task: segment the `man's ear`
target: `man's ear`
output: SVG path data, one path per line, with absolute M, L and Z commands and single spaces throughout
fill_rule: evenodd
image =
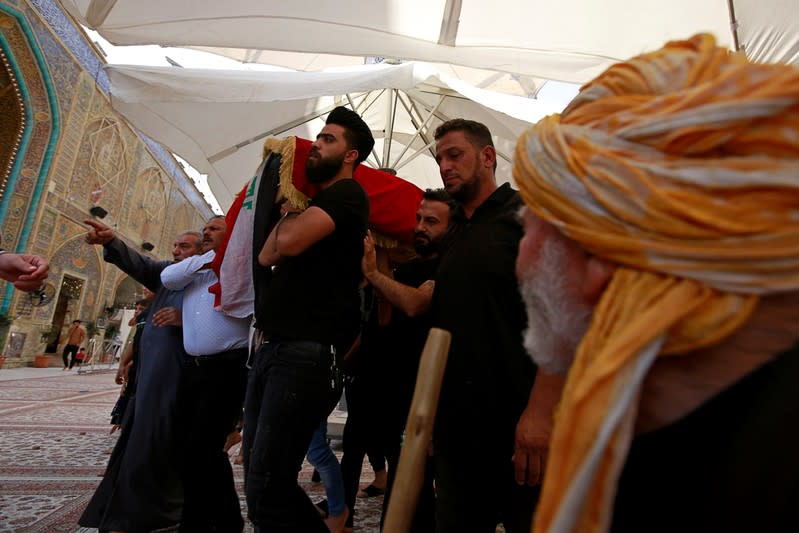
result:
M 590 254 L 586 261 L 586 268 L 584 282 L 582 286 L 582 291 L 583 296 L 589 304 L 593 304 L 597 303 L 602 293 L 616 270 L 616 265 L 606 260 Z
M 481 159 L 484 166 L 493 170 L 496 159 L 496 151 L 494 147 L 490 145 L 486 145 L 480 151 L 481 155 Z
M 350 164 L 354 167 L 356 166 L 356 162 L 359 156 L 358 150 L 352 149 L 345 152 L 344 163 Z

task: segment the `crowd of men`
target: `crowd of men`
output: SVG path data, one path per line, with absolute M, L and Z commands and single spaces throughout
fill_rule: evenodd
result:
M 797 308 L 799 109 L 799 71 L 792 67 L 755 67 L 727 57 L 700 35 L 608 71 L 580 94 L 561 117 L 548 117 L 519 138 L 513 174 L 522 194 L 496 179 L 497 155 L 487 126 L 468 119 L 447 120 L 435 131 L 435 151 L 444 191 L 426 191 L 416 214 L 415 245 L 418 258 L 386 272 L 368 232 L 369 198 L 351 175 L 375 145 L 370 128 L 356 113 L 342 107 L 332 111 L 312 147 L 306 166 L 308 180 L 320 189 L 300 211 L 278 197 L 271 227 L 256 229 L 254 271 L 270 273 L 256 288 L 254 315 L 258 345 L 248 351 L 249 320 L 216 312 L 208 289 L 218 278 L 210 267 L 228 229 L 222 216 L 209 219 L 202 232 L 177 235 L 171 261 L 156 261 L 131 249 L 106 226 L 91 220 L 87 243 L 103 246 L 105 257 L 154 292 L 140 340 L 137 390 L 105 476 L 79 523 L 105 531 L 139 532 L 174 527 L 186 532 L 240 532 L 244 524 L 224 444 L 243 408 L 245 487 L 248 517 L 257 532 L 327 532 L 351 527 L 366 428 L 379 437 L 389 465 L 388 503 L 395 471 L 421 346 L 430 326 L 450 331 L 452 340 L 434 428 L 430 469 L 412 528 L 440 533 L 493 532 L 500 522 L 509 533 L 558 531 L 797 531 L 799 424 L 799 315 Z M 342 394 L 342 374 L 350 372 L 353 426 L 345 431 L 342 470 L 345 509 L 326 522 L 296 480 L 313 437 Z M 705 65 L 707 80 L 680 69 L 665 94 L 670 106 L 634 107 L 642 101 L 630 71 L 659 80 L 679 61 Z M 738 73 L 736 123 L 721 122 L 691 89 L 702 82 L 721 92 L 734 90 L 724 81 Z M 31 259 L 0 254 L 3 277 L 28 291 L 47 268 Z M 730 153 L 757 156 L 726 174 L 680 173 L 700 157 L 721 169 Z M 697 131 L 680 130 L 687 118 L 634 122 L 644 115 L 677 109 L 677 99 L 699 117 Z M 608 108 L 636 110 L 607 121 Z M 680 150 L 693 155 L 670 167 Z M 630 99 L 614 94 L 631 83 Z M 364 298 L 363 283 L 368 283 L 374 296 Z M 762 133 L 775 120 L 780 129 Z

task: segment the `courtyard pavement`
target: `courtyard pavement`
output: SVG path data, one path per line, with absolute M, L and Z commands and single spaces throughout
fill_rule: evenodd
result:
M 113 382 L 114 374 L 110 370 L 78 374 L 75 370 L 66 372 L 58 368 L 20 368 L 16 369 L 0 369 L 0 533 L 72 533 L 97 531 L 78 527 L 77 521 L 99 482 L 117 437 L 109 434 L 109 415 L 119 393 L 119 387 Z M 355 531 L 370 532 L 377 531 L 383 497 L 357 500 Z M 305 462 L 299 481 L 315 502 L 324 498 L 324 488 L 319 484 L 311 483 L 312 468 Z M 243 473 L 240 466 L 233 465 L 239 494 L 243 495 Z M 339 425 L 343 422 L 342 413 L 334 412 L 330 425 Z M 371 470 L 365 466 L 362 476 L 362 486 L 371 480 Z M 232 457 L 239 449 L 235 447 L 231 451 Z M 249 526 L 244 531 L 253 531 Z

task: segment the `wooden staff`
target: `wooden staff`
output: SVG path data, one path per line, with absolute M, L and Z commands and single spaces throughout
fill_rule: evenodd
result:
M 409 531 L 413 520 L 424 475 L 428 446 L 431 439 L 441 386 L 451 340 L 451 334 L 443 329 L 431 328 L 420 360 L 414 394 L 405 429 L 405 437 L 383 529 L 383 533 L 405 533 Z

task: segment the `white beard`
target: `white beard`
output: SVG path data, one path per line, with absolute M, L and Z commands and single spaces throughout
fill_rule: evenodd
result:
M 520 280 L 520 291 L 526 306 L 528 326 L 524 333 L 524 347 L 536 364 L 548 373 L 565 374 L 571 366 L 578 346 L 589 327 L 593 309 L 580 303 L 574 295 L 574 289 L 567 285 L 565 278 L 567 256 L 564 244 L 554 238 L 548 238 L 543 243 L 537 263 L 534 267 L 525 272 Z

